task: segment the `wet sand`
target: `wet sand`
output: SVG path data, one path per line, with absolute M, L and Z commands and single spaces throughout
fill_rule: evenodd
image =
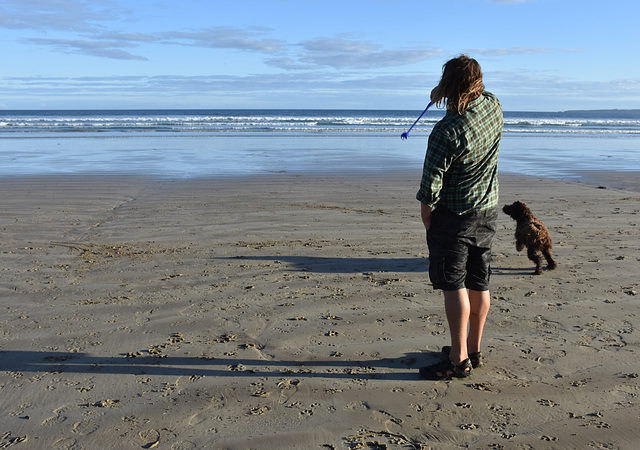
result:
M 531 262 L 514 248 L 514 220 L 501 213 L 494 249 L 492 301 L 483 348 L 488 362 L 468 379 L 432 382 L 419 379 L 418 367 L 439 360 L 438 350 L 449 341 L 441 295 L 430 287 L 427 274 L 428 256 L 416 195 L 420 172 L 350 177 L 274 175 L 241 179 L 160 180 L 141 177 L 31 177 L 1 179 L 0 376 L 0 448 L 98 448 L 106 441 L 118 448 L 219 449 L 352 448 L 635 448 L 640 441 L 638 364 L 640 176 L 614 172 L 591 178 L 591 184 L 509 175 L 501 176 L 501 205 L 522 199 L 550 229 L 559 269 L 534 276 Z

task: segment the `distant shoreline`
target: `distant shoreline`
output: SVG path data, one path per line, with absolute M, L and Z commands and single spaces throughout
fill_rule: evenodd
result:
M 148 112 L 152 111 L 165 112 L 180 112 L 203 113 L 214 111 L 225 112 L 237 112 L 242 111 L 261 112 L 295 111 L 302 112 L 306 111 L 343 112 L 382 112 L 399 113 L 413 111 L 421 111 L 417 109 L 373 109 L 351 108 L 192 108 L 107 108 L 85 109 L 4 109 L 0 108 L 0 115 L 4 113 L 10 114 L 19 113 L 29 114 L 30 113 L 40 113 L 47 112 L 52 113 L 111 112 Z M 626 114 L 640 116 L 640 109 L 593 109 L 571 110 L 505 110 L 504 114 L 571 114 L 588 113 L 617 114 Z M 426 113 L 432 115 L 445 112 L 441 109 L 433 109 Z

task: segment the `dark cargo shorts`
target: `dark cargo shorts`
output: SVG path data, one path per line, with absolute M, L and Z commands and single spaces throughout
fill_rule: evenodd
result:
M 481 211 L 458 215 L 443 207 L 438 207 L 433 211 L 430 228 L 427 233 L 427 241 L 429 249 L 429 276 L 434 288 L 447 291 L 467 288 L 471 290 L 484 291 L 489 289 L 491 250 L 492 241 L 496 231 L 496 225 L 498 213 L 496 208 L 492 208 Z

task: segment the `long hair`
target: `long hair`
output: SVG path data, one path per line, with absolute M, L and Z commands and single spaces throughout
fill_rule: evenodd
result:
M 484 91 L 483 77 L 480 65 L 476 60 L 466 55 L 462 55 L 458 57 L 450 60 L 443 65 L 443 73 L 439 84 L 435 90 L 439 98 L 437 103 L 439 107 L 446 100 L 446 109 L 448 113 L 452 112 L 456 112 L 461 115 L 465 113 L 468 107 L 469 103 L 479 97 Z

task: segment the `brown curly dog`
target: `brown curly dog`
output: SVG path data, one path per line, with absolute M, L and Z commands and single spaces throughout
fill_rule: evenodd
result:
M 532 214 L 526 204 L 520 201 L 517 201 L 512 204 L 503 206 L 503 211 L 517 222 L 515 233 L 517 251 L 522 251 L 526 245 L 528 257 L 536 266 L 534 274 L 538 275 L 542 273 L 540 251 L 545 258 L 548 264 L 547 268 L 552 270 L 557 268 L 557 264 L 552 257 L 552 240 L 548 230 L 544 224 Z

